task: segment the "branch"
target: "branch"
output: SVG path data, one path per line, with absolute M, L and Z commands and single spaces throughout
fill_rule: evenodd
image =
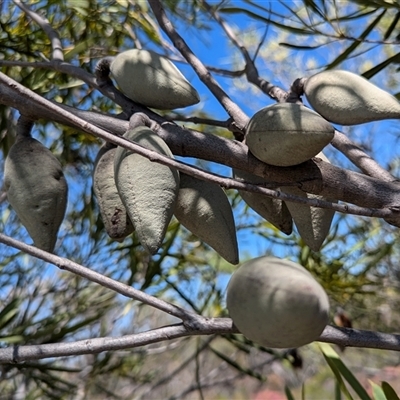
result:
M 1 233 L 0 234 L 0 242 L 8 246 L 15 248 L 42 260 L 50 263 L 60 268 L 73 273 L 114 291 L 120 294 L 138 301 L 158 309 L 191 324 L 191 320 L 197 320 L 197 315 L 172 304 L 158 299 L 132 287 L 119 282 L 111 278 L 105 276 L 89 268 L 83 266 L 68 259 L 60 257 L 56 255 L 26 244 Z
M 164 10 L 159 0 L 149 0 L 149 4 L 153 11 L 160 26 L 172 41 L 174 45 L 193 68 L 201 80 L 209 89 L 225 109 L 230 117 L 234 120 L 239 130 L 244 130 L 249 120 L 248 116 L 235 104 L 218 84 L 204 65 L 195 55 L 186 43 L 183 38 L 179 35 L 166 15 Z
M 96 354 L 102 352 L 129 349 L 169 340 L 190 336 L 205 335 L 220 335 L 238 333 L 230 318 L 209 318 L 199 317 L 195 329 L 190 330 L 182 324 L 171 325 L 140 333 L 118 337 L 107 337 L 82 340 L 73 342 L 22 346 L 16 345 L 0 349 L 0 364 L 9 364 L 55 357 L 77 356 L 87 354 Z M 400 351 L 400 335 L 391 334 L 346 328 L 341 328 L 328 325 L 318 340 L 320 341 L 347 347 L 367 348 Z
M 373 159 L 341 132 L 335 130 L 335 134 L 333 139 L 331 142 L 332 146 L 341 152 L 355 165 L 368 175 L 384 181 L 391 182 L 396 181 L 396 178 L 383 168 Z
M 63 61 L 64 59 L 62 44 L 58 34 L 52 27 L 47 19 L 42 17 L 38 14 L 32 10 L 26 5 L 25 5 L 19 0 L 13 0 L 14 4 L 15 4 L 23 11 L 34 21 L 40 26 L 47 35 L 51 41 L 52 53 L 52 59 L 58 61 Z
M 94 339 L 83 340 L 72 343 L 65 343 L 22 346 L 16 346 L 0 349 L 0 363 L 15 363 L 46 358 L 98 353 L 103 351 L 118 350 L 137 347 L 166 340 L 176 339 L 184 336 L 239 333 L 230 318 L 206 318 L 144 293 L 125 284 L 121 283 L 67 259 L 55 255 L 26 244 L 0 233 L 0 242 L 6 245 L 11 246 L 35 257 L 101 285 L 125 296 L 139 301 L 181 319 L 183 323 L 165 327 L 133 335 L 129 335 L 115 338 L 109 337 Z M 343 347 L 361 347 L 400 351 L 400 335 L 327 326 L 318 340 L 339 345 Z
M 279 102 L 283 102 L 287 100 L 288 94 L 284 90 L 261 78 L 255 65 L 254 61 L 250 56 L 246 48 L 227 23 L 214 8 L 209 5 L 206 1 L 202 0 L 201 3 L 206 9 L 220 25 L 233 44 L 239 49 L 243 56 L 246 64 L 245 69 L 246 76 L 248 81 L 258 87 L 261 91 Z
M 128 122 L 95 113 L 77 110 L 61 105 L 57 105 L 45 99 L 0 73 L 0 102 L 16 108 L 23 114 L 37 118 L 51 119 L 74 127 L 137 153 L 153 160 L 204 180 L 211 180 L 224 187 L 251 191 L 272 197 L 318 207 L 331 208 L 337 211 L 359 215 L 389 218 L 391 223 L 397 226 L 400 212 L 400 185 L 392 182 L 385 182 L 354 172 L 342 169 L 318 159 L 314 159 L 297 166 L 284 168 L 270 166 L 256 159 L 244 144 L 210 134 L 206 134 L 182 128 L 153 113 L 157 121 L 162 121 L 160 125 L 156 125 L 155 130 L 166 142 L 174 154 L 199 158 L 220 163 L 235 168 L 241 169 L 263 177 L 275 187 L 282 186 L 298 185 L 303 191 L 350 202 L 363 206 L 344 205 L 292 196 L 255 185 L 246 184 L 229 178 L 223 178 L 150 151 L 126 139 L 114 135 L 125 133 L 128 126 Z M 74 110 L 75 114 L 88 117 L 96 125 L 104 123 L 112 134 L 97 127 L 65 110 Z

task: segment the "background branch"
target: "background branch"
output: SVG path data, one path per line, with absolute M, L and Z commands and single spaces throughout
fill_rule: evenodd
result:
M 196 319 L 197 317 L 195 313 L 188 311 L 136 289 L 132 287 L 98 273 L 94 270 L 83 266 L 68 259 L 60 257 L 37 248 L 26 244 L 1 233 L 0 234 L 0 242 L 8 246 L 11 246 L 28 254 L 42 260 L 50 263 L 61 269 L 64 269 L 114 291 L 122 295 L 136 300 L 165 312 L 179 319 L 190 322 L 191 319 Z
M 233 102 L 211 75 L 210 73 L 201 61 L 196 57 L 184 40 L 177 32 L 167 16 L 161 4 L 158 0 L 149 0 L 149 3 L 155 15 L 160 26 L 172 41 L 174 45 L 193 68 L 201 80 L 209 89 L 225 109 L 230 117 L 234 120 L 239 130 L 243 130 L 247 124 L 249 119 L 247 115 Z
M 219 14 L 216 9 L 210 6 L 206 1 L 202 0 L 201 3 L 205 8 L 220 25 L 233 44 L 237 47 L 244 57 L 245 63 L 245 71 L 248 81 L 260 89 L 264 93 L 273 99 L 282 102 L 286 101 L 289 94 L 282 89 L 261 78 L 255 65 L 255 60 L 251 58 L 245 46 L 235 34 L 229 25 Z
M 57 32 L 52 27 L 47 19 L 42 17 L 26 5 L 19 0 L 13 0 L 14 3 L 23 11 L 34 21 L 40 26 L 50 39 L 52 50 L 52 59 L 58 61 L 63 61 L 64 59 L 62 44 L 59 36 Z

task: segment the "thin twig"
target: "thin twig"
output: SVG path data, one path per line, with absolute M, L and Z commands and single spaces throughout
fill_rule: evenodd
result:
M 239 49 L 242 54 L 246 64 L 245 70 L 248 81 L 258 87 L 261 91 L 277 101 L 282 102 L 286 101 L 288 94 L 282 89 L 261 78 L 255 65 L 254 59 L 250 55 L 245 46 L 235 34 L 229 25 L 219 14 L 214 8 L 209 5 L 206 1 L 202 0 L 201 2 L 204 7 L 220 25 L 233 44 Z
M 13 0 L 14 3 L 34 21 L 40 26 L 47 35 L 51 41 L 52 53 L 52 60 L 63 61 L 64 59 L 63 50 L 61 41 L 57 31 L 54 30 L 47 19 L 41 16 L 32 10 L 26 5 L 19 0 Z
M 195 124 L 200 124 L 219 127 L 229 129 L 229 128 L 231 124 L 231 120 L 220 121 L 212 119 L 205 118 L 199 117 L 187 117 L 182 115 L 172 114 L 174 115 L 165 116 L 165 120 L 172 122 L 177 121 L 194 123 Z
M 8 236 L 0 232 L 0 242 L 6 245 L 17 249 L 49 263 L 92 281 L 123 295 L 158 309 L 178 318 L 185 321 L 196 317 L 195 313 L 183 309 L 167 302 L 158 299 L 132 287 L 119 282 L 111 278 L 105 276 L 89 268 L 83 266 L 68 259 L 60 257 L 24 243 Z
M 183 39 L 178 33 L 166 15 L 160 1 L 156 0 L 149 0 L 149 4 L 153 11 L 160 26 L 172 41 L 174 45 L 193 68 L 199 77 L 225 109 L 230 117 L 234 120 L 240 130 L 244 130 L 244 129 L 248 122 L 249 118 L 229 97 L 211 75 L 210 73 L 204 65 L 195 55 Z

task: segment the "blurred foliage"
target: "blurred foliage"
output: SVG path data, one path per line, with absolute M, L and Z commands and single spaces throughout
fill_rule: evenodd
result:
M 300 398 L 302 389 L 323 396 L 334 393 L 334 379 L 316 346 L 278 351 L 260 347 L 239 334 L 222 337 L 191 338 L 124 351 L 20 364 L 2 365 L 0 369 L 0 399 L 57 399 L 194 398 L 248 398 L 271 382 L 289 397 Z M 57 253 L 122 282 L 210 317 L 227 316 L 225 305 L 225 287 L 234 268 L 175 220 L 170 225 L 163 247 L 156 256 L 149 258 L 133 235 L 120 243 L 111 241 L 105 234 L 91 186 L 92 165 L 101 142 L 91 136 L 48 121 L 38 121 L 33 134 L 61 159 L 70 188 L 68 210 L 60 235 Z M 400 7 L 395 1 L 371 0 L 342 2 L 321 0 L 262 2 L 246 0 L 239 2 L 222 1 L 211 5 L 233 26 L 240 26 L 241 39 L 252 54 L 258 54 L 256 62 L 262 77 L 287 89 L 293 79 L 326 68 L 347 68 L 373 80 L 379 78 L 381 87 L 400 92 L 395 74 L 399 69 Z M 227 191 L 235 213 L 242 260 L 264 254 L 290 258 L 308 268 L 328 292 L 332 306 L 332 318 L 337 307 L 344 307 L 356 328 L 394 332 L 400 330 L 399 261 L 399 230 L 378 220 L 336 214 L 330 235 L 319 253 L 312 252 L 296 233 L 286 237 L 247 207 L 235 191 Z M 172 318 L 0 244 L 0 346 L 49 343 L 134 333 L 171 323 Z M 99 59 L 133 47 L 151 48 L 177 59 L 181 58 L 161 32 L 146 2 L 135 0 L 102 1 L 30 1 L 32 9 L 47 19 L 60 36 L 65 52 L 65 60 L 92 73 Z M 50 40 L 41 28 L 8 0 L 0 2 L 0 60 L 13 61 L 15 65 L 2 65 L 1 71 L 42 96 L 81 109 L 116 114 L 120 111 L 114 103 L 74 77 L 41 68 L 21 66 L 21 62 L 44 62 L 51 58 Z M 227 62 L 214 57 L 214 68 L 229 63 L 229 69 L 243 67 L 243 61 L 202 5 L 202 1 L 169 0 L 162 2 L 169 16 L 191 46 L 200 41 L 215 54 L 214 42 L 221 41 L 225 47 L 233 49 Z M 248 112 L 253 112 L 270 101 L 241 77 L 233 79 L 222 70 L 215 76 L 236 102 Z M 361 132 L 356 126 L 345 132 L 393 173 L 399 173 L 399 160 L 395 156 L 381 157 L 380 143 L 371 137 L 376 125 L 370 125 Z M 0 177 L 13 137 L 17 111 L 0 105 Z M 344 354 L 356 365 L 396 366 L 400 360 L 391 352 L 368 353 L 349 349 Z M 30 244 L 30 239 L 6 201 L 0 201 L 0 231 Z M 215 118 L 215 103 L 205 101 L 188 115 L 181 112 L 171 115 L 181 124 L 186 117 Z M 193 125 L 199 131 L 232 137 L 227 130 L 204 123 Z M 200 160 L 192 160 L 197 166 L 230 176 L 228 169 Z M 328 155 L 332 162 L 347 168 L 354 168 L 342 155 L 330 151 Z M 390 392 L 388 386 L 379 383 L 375 398 Z M 399 133 L 397 128 L 392 135 L 397 142 Z M 360 362 L 363 353 L 369 362 Z

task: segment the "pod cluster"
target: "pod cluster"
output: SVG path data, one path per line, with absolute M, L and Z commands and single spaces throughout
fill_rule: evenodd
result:
M 238 249 L 235 224 L 231 207 L 225 192 L 215 183 L 203 181 L 179 172 L 175 169 L 156 162 L 122 147 L 100 149 L 93 177 L 94 190 L 107 233 L 114 239 L 122 239 L 134 230 L 140 242 L 149 253 L 155 254 L 161 246 L 173 214 L 180 223 L 210 246 L 231 264 L 238 264 Z M 142 126 L 126 131 L 124 138 L 165 156 L 173 158 L 172 153 L 165 142 L 149 128 Z
M 251 153 L 260 160 L 270 165 L 284 167 L 298 165 L 316 156 L 328 161 L 321 151 L 334 138 L 334 127 L 317 113 L 300 104 L 286 103 L 280 103 L 260 109 L 250 120 L 246 130 L 245 141 Z M 270 198 L 260 194 L 243 191 L 238 191 L 248 206 L 284 233 L 289 235 L 292 231 L 292 222 L 296 225 L 298 231 L 304 242 L 314 251 L 318 251 L 329 232 L 334 213 L 332 210 L 314 207 L 297 203 Z M 234 169 L 233 174 L 235 179 L 259 185 L 267 184 L 266 180 L 243 171 Z M 306 193 L 293 185 L 277 188 L 287 194 L 329 201 L 334 200 Z

